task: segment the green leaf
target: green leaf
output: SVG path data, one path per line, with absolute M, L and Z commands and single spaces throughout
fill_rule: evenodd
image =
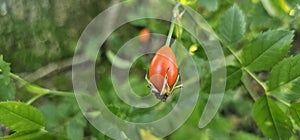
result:
M 14 134 L 7 136 L 1 139 L 4 140 L 42 140 L 40 139 L 47 140 L 54 140 L 52 139 L 66 140 L 66 138 L 59 136 L 50 134 L 47 132 L 39 130 L 33 130 L 35 131 L 30 130 L 32 131 L 25 131 L 15 132 Z
M 228 10 L 227 10 L 221 18 L 221 19 L 219 23 L 219 27 L 220 37 L 224 43 L 228 44 L 232 44 L 236 43 L 243 37 L 245 32 L 245 28 L 246 24 L 244 15 L 238 6 L 235 4 Z
M 296 124 L 300 127 L 300 103 L 294 103 L 296 104 L 292 104 L 289 109 L 291 115 Z
M 259 34 L 249 45 L 248 45 L 242 49 L 241 57 L 242 63 L 247 68 L 252 71 L 256 71 L 267 70 L 271 68 L 285 57 L 289 51 L 294 34 L 293 31 L 273 30 Z
M 292 129 L 292 124 L 288 116 L 277 106 L 275 102 L 274 102 L 270 99 L 268 97 L 264 96 L 265 97 L 262 97 L 256 101 L 253 107 L 253 116 L 258 126 L 265 136 L 273 140 L 288 140 L 291 135 Z
M 267 81 L 268 91 L 271 92 L 279 91 L 281 93 L 289 93 L 292 88 L 294 87 L 298 88 L 300 84 L 299 80 L 300 74 L 300 55 L 296 55 L 298 56 L 293 56 L 285 59 L 276 65 L 275 65 L 270 74 Z
M 12 82 L 8 82 L 10 83 L 6 85 L 1 83 L 3 82 L 1 80 L 0 82 L 0 101 L 14 100 L 15 98 L 15 90 L 16 92 L 15 84 Z
M 35 130 L 39 130 L 44 128 L 44 119 L 40 111 L 35 108 L 31 106 L 24 103 L 12 101 L 10 102 L 0 102 L 0 123 L 12 130 L 16 131 Z
M 9 63 L 7 63 L 3 60 L 3 56 L 1 54 L 0 57 L 0 101 L 13 100 L 15 97 L 15 86 L 11 79 L 10 78 L 10 68 Z

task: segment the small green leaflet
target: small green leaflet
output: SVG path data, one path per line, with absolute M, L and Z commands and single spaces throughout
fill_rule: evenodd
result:
M 294 88 L 292 87 L 299 87 L 300 81 L 299 83 L 300 71 L 300 55 L 296 55 L 298 56 L 293 56 L 285 59 L 276 65 L 272 70 L 269 76 L 267 81 L 268 91 L 272 93 L 276 92 L 283 93 L 291 93 L 291 91 L 290 90 Z
M 0 55 L 0 101 L 3 101 L 10 100 L 14 99 L 15 93 L 15 86 L 11 79 L 10 78 L 10 69 L 9 64 L 4 61 L 2 55 Z
M 253 110 L 253 116 L 258 126 L 265 136 L 273 140 L 288 140 L 291 135 L 292 131 L 292 124 L 289 118 L 276 104 L 276 103 L 266 96 L 264 96 L 257 100 L 254 105 Z
M 300 103 L 295 103 L 291 105 L 289 109 L 291 115 L 296 124 L 300 127 Z
M 31 106 L 21 102 L 12 101 L 10 102 L 0 102 L 0 123 L 4 125 L 6 127 L 14 131 L 36 130 L 40 130 L 44 128 L 44 123 L 45 125 L 44 119 L 40 111 L 37 109 Z
M 256 71 L 268 70 L 280 61 L 286 56 L 290 49 L 292 40 L 293 40 L 294 32 L 292 31 L 275 30 L 271 30 L 266 32 L 262 33 L 255 38 L 250 44 L 246 46 L 242 49 L 241 58 L 242 64 L 250 70 L 254 72 L 255 71 Z
M 236 43 L 244 36 L 246 23 L 245 20 L 245 18 L 242 12 L 239 7 L 235 4 L 228 10 L 227 10 L 221 18 L 219 25 L 220 38 L 221 38 L 224 43 L 228 44 L 232 44 Z

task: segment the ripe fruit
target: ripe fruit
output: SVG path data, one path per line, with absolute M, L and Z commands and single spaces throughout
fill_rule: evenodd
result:
M 178 68 L 176 62 L 176 58 L 173 52 L 170 47 L 166 46 L 162 46 L 156 53 L 151 62 L 149 69 L 149 74 L 150 80 L 148 80 L 146 75 L 146 79 L 150 85 L 151 91 L 157 98 L 163 101 L 165 101 L 169 95 L 173 93 L 174 89 L 176 89 L 181 87 L 181 85 L 177 86 L 176 85 L 177 82 L 179 77 L 178 72 Z
M 139 38 L 140 42 L 145 43 L 149 41 L 150 37 L 151 33 L 150 35 L 150 30 L 147 28 L 145 28 L 141 30 L 139 34 Z

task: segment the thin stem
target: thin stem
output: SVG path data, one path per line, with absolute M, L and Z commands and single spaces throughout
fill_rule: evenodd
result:
M 23 79 L 19 76 L 13 73 L 8 73 L 11 75 L 9 76 L 18 81 L 23 85 L 30 84 L 28 82 Z
M 234 52 L 230 46 L 225 47 L 230 51 L 233 56 L 237 59 L 240 64 L 243 62 L 241 60 L 236 53 Z
M 30 105 L 31 104 L 39 98 L 47 94 L 39 94 L 35 96 L 26 102 L 26 104 Z
M 169 46 L 170 48 L 170 45 L 172 34 L 174 30 L 175 25 L 174 20 L 176 18 L 173 17 L 171 22 L 172 22 L 170 27 L 167 39 L 165 46 Z
M 14 79 L 18 81 L 23 85 L 24 85 L 28 92 L 32 93 L 37 94 L 35 97 L 28 101 L 30 103 L 34 101 L 38 98 L 45 95 L 50 94 L 60 96 L 72 96 L 74 95 L 73 92 L 68 92 L 53 90 L 41 87 L 37 85 L 32 84 L 27 81 L 23 79 L 19 76 L 13 73 L 10 73 L 10 76 Z
M 267 89 L 264 83 L 256 77 L 257 76 L 245 67 L 241 68 L 244 70 L 263 88 L 266 94 Z M 250 89 L 249 85 L 248 84 L 245 80 L 242 80 L 242 81 L 246 88 L 249 92 L 250 95 L 255 102 L 256 98 L 256 97 Z M 230 46 L 227 46 L 227 48 L 231 53 L 238 61 L 241 65 L 242 63 L 242 62 L 240 58 L 238 56 L 232 49 Z
M 50 89 L 49 94 L 60 96 L 72 96 L 75 94 L 72 92 L 59 91 L 55 90 L 51 90 Z
M 171 23 L 169 31 L 165 45 L 166 46 L 170 47 L 170 44 L 171 40 L 175 25 L 175 20 L 179 13 L 178 10 L 179 12 L 178 8 L 180 5 L 180 3 L 177 3 L 172 12 L 173 14 L 171 21 Z
M 30 99 L 30 100 L 27 101 L 26 104 L 31 104 L 35 101 L 41 97 L 45 95 L 49 95 L 49 94 L 53 95 L 62 96 L 73 96 L 74 94 L 70 92 L 66 92 L 53 90 L 48 90 L 50 91 L 46 93 L 38 94 Z

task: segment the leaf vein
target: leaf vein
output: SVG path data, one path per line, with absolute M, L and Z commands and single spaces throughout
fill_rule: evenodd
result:
M 36 124 L 40 125 L 42 128 L 43 124 L 40 123 L 40 122 L 32 120 L 26 117 L 22 116 L 22 115 L 15 112 L 8 108 L 4 106 L 2 106 L 2 108 L 8 111 L 17 116 L 27 120 Z M 0 106 L 0 108 L 1 108 L 1 107 Z
M 278 40 L 274 42 L 270 45 L 268 46 L 270 47 L 268 47 L 258 54 L 258 57 L 256 57 L 251 61 L 253 62 L 251 62 L 244 67 L 246 67 L 250 66 L 250 65 L 259 60 L 259 57 L 260 59 L 263 55 L 264 54 L 268 52 L 268 50 L 272 49 L 274 47 L 271 47 L 283 40 L 285 40 L 286 36 L 287 38 L 288 33 L 284 34 L 286 35 L 282 35 L 285 37 L 282 37 Z M 263 40 L 262 44 L 263 42 L 263 46 L 265 42 Z
M 270 104 L 267 97 L 266 96 L 266 100 L 268 108 L 270 115 L 271 118 L 274 125 L 272 126 L 274 127 L 276 131 L 276 135 L 281 139 L 280 133 L 277 127 L 277 124 L 273 116 L 272 110 L 270 108 Z

